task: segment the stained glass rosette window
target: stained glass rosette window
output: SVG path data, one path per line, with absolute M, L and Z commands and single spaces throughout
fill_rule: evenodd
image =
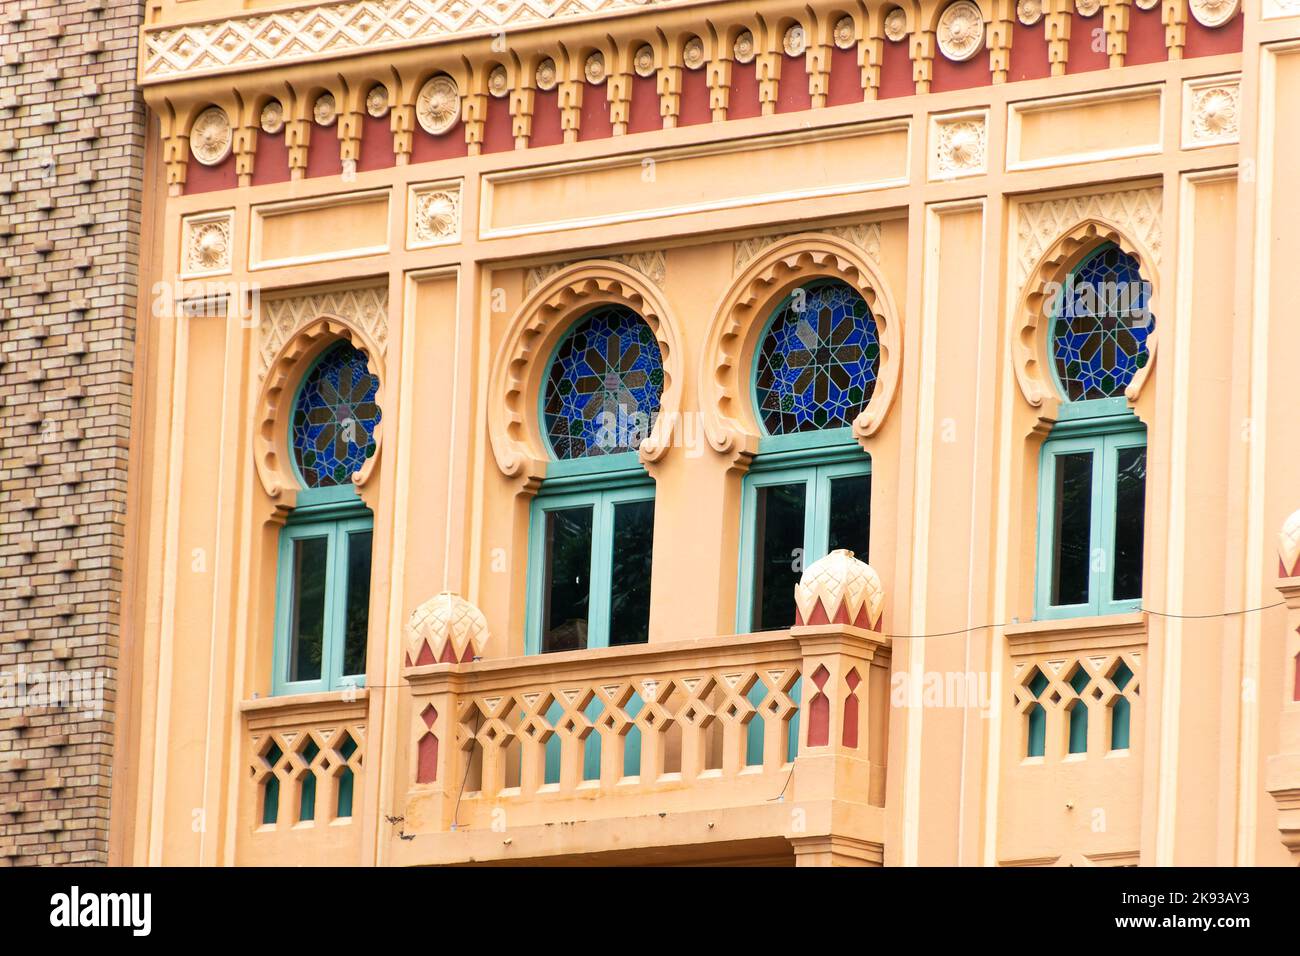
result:
M 573 459 L 634 451 L 653 428 L 659 411 L 664 378 L 661 352 L 651 328 L 638 314 L 622 306 L 601 306 L 582 318 L 562 341 L 549 370 L 543 397 L 544 428 L 553 453 L 557 459 Z
M 1154 329 L 1154 319 L 1147 311 L 1150 288 L 1140 275 L 1137 261 L 1112 244 L 1101 247 L 1072 272 L 1056 302 L 1050 345 L 1057 375 L 1065 397 L 1072 402 L 1120 396 L 1149 358 L 1148 340 Z
M 298 471 L 306 488 L 318 488 L 342 485 L 376 452 L 375 432 L 382 415 L 376 401 L 379 379 L 368 370 L 365 354 L 344 342 L 329 349 L 306 376 L 297 396 L 291 427 L 291 440 Z
M 758 350 L 755 386 L 758 411 L 767 434 L 780 435 L 848 426 L 871 399 L 879 371 L 880 351 L 877 323 L 862 295 L 845 283 L 831 280 L 801 287 L 780 305 Z

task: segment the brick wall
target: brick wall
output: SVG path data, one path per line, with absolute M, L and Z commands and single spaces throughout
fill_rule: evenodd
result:
M 100 863 L 106 860 L 132 365 L 146 111 L 134 83 L 141 5 L 117 0 L 8 0 L 0 10 L 0 428 L 0 780 L 0 865 Z M 25 710 L 16 707 L 17 675 L 22 671 L 82 679 L 93 697 L 102 679 L 102 714 L 31 698 Z

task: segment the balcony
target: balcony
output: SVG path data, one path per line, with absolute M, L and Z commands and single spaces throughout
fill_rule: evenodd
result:
M 685 861 L 879 864 L 882 856 L 890 646 L 879 633 L 845 624 L 821 624 L 777 632 L 469 663 L 428 664 L 406 668 L 410 691 L 401 725 L 411 727 L 401 778 L 408 784 L 401 830 L 392 841 L 389 860 L 400 865 L 542 862 L 664 863 Z

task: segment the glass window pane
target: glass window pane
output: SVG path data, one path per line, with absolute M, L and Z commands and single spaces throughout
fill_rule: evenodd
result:
M 1092 485 L 1093 453 L 1088 451 L 1057 455 L 1055 459 L 1054 520 L 1052 552 L 1051 604 L 1055 606 L 1086 604 L 1089 599 L 1090 540 L 1092 504 Z
M 329 545 L 327 536 L 296 538 L 293 543 L 293 571 L 288 680 L 294 682 L 320 679 L 322 672 L 322 658 Z
M 756 489 L 755 526 L 754 530 L 755 554 L 753 612 L 752 628 L 757 631 L 792 627 L 795 620 L 794 587 L 800 576 L 803 556 L 805 512 L 807 487 L 805 483 L 761 486 Z
M 372 531 L 366 530 L 349 533 L 347 548 L 347 584 L 342 675 L 360 675 L 365 674 L 371 565 Z
M 1146 447 L 1120 448 L 1117 457 L 1116 499 L 1114 558 L 1113 597 L 1115 601 L 1140 599 L 1142 591 L 1142 567 L 1143 555 Z
M 830 483 L 830 496 L 828 550 L 846 549 L 852 551 L 859 560 L 869 563 L 871 475 L 855 475 L 832 479 Z
M 586 648 L 590 601 L 590 582 L 593 512 L 592 506 L 545 511 L 545 562 L 542 652 L 579 649 Z
M 654 514 L 654 499 L 621 503 L 614 506 L 609 645 L 619 645 L 648 642 Z

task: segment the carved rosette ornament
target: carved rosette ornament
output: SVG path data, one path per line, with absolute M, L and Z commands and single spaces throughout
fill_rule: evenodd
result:
M 1279 573 L 1281 577 L 1295 577 L 1300 576 L 1300 509 L 1290 515 L 1285 521 L 1279 533 L 1278 542 L 1278 550 L 1280 566 Z
M 548 57 L 542 60 L 538 65 L 535 72 L 535 79 L 537 88 L 543 91 L 549 91 L 555 88 L 557 84 L 557 69 L 554 60 Z
M 958 0 L 945 9 L 938 22 L 937 43 L 944 56 L 955 62 L 963 62 L 972 58 L 983 48 L 985 29 L 982 13 L 973 0 Z
M 1190 10 L 1193 16 L 1201 25 L 1211 28 L 1223 26 L 1237 15 L 1240 5 L 1240 0 L 1190 0 Z
M 633 62 L 633 67 L 637 75 L 641 77 L 647 77 L 652 76 L 655 70 L 654 53 L 652 47 L 648 44 L 644 44 L 637 49 Z
M 407 624 L 406 666 L 419 666 L 437 663 L 467 663 L 480 657 L 490 635 L 487 620 L 481 610 L 454 592 L 446 591 L 435 595 L 414 610 Z
M 736 62 L 743 64 L 750 64 L 755 59 L 755 49 L 753 33 L 747 29 L 737 35 L 733 45 L 733 54 Z
M 593 52 L 586 60 L 584 68 L 584 75 L 587 82 L 594 85 L 602 84 L 606 78 L 606 70 L 603 54 L 599 52 Z
M 1140 10 L 1147 11 L 1154 9 L 1160 4 L 1161 0 L 1135 0 L 1136 5 Z
M 259 123 L 261 130 L 269 135 L 276 135 L 283 129 L 284 123 L 282 104 L 277 100 L 270 100 L 262 108 L 259 118 Z
M 805 569 L 795 589 L 796 618 L 794 626 L 811 626 L 829 624 L 845 624 L 868 630 L 880 631 L 883 616 L 884 590 L 877 572 L 869 565 L 857 559 L 852 551 L 838 548 Z
M 186 276 L 214 274 L 229 272 L 231 265 L 232 231 L 232 213 L 223 212 L 184 218 L 183 223 L 183 252 L 181 273 Z
M 972 118 L 937 122 L 936 130 L 935 176 L 940 178 L 983 173 L 986 169 L 987 129 L 983 118 Z
M 854 45 L 856 33 L 853 17 L 843 16 L 836 22 L 833 32 L 833 40 L 836 47 L 840 49 L 849 49 Z
M 687 40 L 683 48 L 683 63 L 688 69 L 697 70 L 703 66 L 705 58 L 703 42 L 697 35 Z
M 884 22 L 884 31 L 886 38 L 892 42 L 897 42 L 903 40 L 907 33 L 907 24 L 906 15 L 901 8 L 895 8 L 886 15 Z
M 1039 23 L 1043 15 L 1043 0 L 1018 0 L 1017 7 L 1017 17 L 1022 25 L 1031 26 Z
M 415 198 L 414 219 L 412 237 L 413 243 L 433 243 L 456 237 L 459 231 L 460 205 L 459 191 L 452 189 L 438 189 L 417 194 Z
M 211 166 L 221 163 L 229 154 L 232 146 L 233 136 L 229 120 L 225 112 L 218 107 L 213 106 L 202 111 L 195 120 L 191 129 L 189 138 L 191 151 L 197 161 L 204 165 Z
M 1101 4 L 1101 0 L 1076 0 L 1076 10 L 1079 15 L 1086 18 L 1094 16 L 1100 10 Z
M 1239 131 L 1239 103 L 1240 85 L 1212 86 L 1196 90 L 1193 95 L 1193 111 L 1191 134 L 1192 141 L 1196 143 L 1216 142 L 1234 139 Z
M 323 93 L 316 100 L 313 106 L 313 118 L 315 123 L 321 126 L 332 126 L 337 119 L 337 110 L 335 100 L 331 93 Z
M 389 112 L 389 101 L 387 88 L 381 84 L 377 84 L 368 91 L 365 102 L 367 114 L 374 118 L 381 118 Z
M 459 118 L 460 100 L 457 84 L 449 75 L 439 75 L 429 79 L 420 89 L 416 102 L 416 115 L 421 128 L 433 135 L 441 135 L 453 127 Z
M 502 98 L 507 96 L 509 83 L 507 71 L 504 66 L 498 65 L 493 69 L 489 75 L 487 86 L 489 92 L 493 97 Z
M 783 48 L 786 55 L 794 57 L 804 54 L 806 48 L 806 36 L 803 28 L 799 23 L 789 27 L 786 31 L 783 38 Z

